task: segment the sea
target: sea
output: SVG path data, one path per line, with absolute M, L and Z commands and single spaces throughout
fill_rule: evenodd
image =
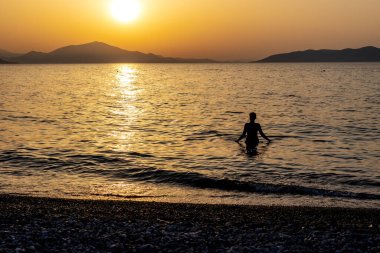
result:
M 106 199 L 190 203 L 259 205 L 363 207 L 380 209 L 380 63 L 291 63 L 243 64 L 90 64 L 0 65 L 0 193 L 33 196 L 87 199 Z M 264 132 L 273 141 L 268 144 L 262 137 L 256 153 L 246 153 L 244 141 L 234 142 L 241 134 L 250 112 L 255 112 Z

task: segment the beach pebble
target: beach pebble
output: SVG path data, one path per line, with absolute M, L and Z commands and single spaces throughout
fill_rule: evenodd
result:
M 155 247 L 151 244 L 144 244 L 146 245 L 142 245 L 137 248 L 137 252 L 153 252 L 155 251 Z

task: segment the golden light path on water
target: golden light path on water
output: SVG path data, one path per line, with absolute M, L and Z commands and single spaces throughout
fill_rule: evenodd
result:
M 125 151 L 133 149 L 131 142 L 134 136 L 134 132 L 129 130 L 132 125 L 140 113 L 138 108 L 130 102 L 138 100 L 138 91 L 134 84 L 136 77 L 136 70 L 133 66 L 123 65 L 118 68 L 115 80 L 116 89 L 113 91 L 119 93 L 117 101 L 118 105 L 116 109 L 111 109 L 111 114 L 121 117 L 125 119 L 123 123 L 116 129 L 110 133 L 110 134 L 118 140 L 114 147 L 120 151 Z

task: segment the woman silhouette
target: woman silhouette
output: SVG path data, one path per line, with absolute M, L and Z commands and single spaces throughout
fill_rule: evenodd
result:
M 242 135 L 235 141 L 238 142 L 241 140 L 245 137 L 246 137 L 246 148 L 247 152 L 249 152 L 256 149 L 256 148 L 259 143 L 257 132 L 259 132 L 261 136 L 269 142 L 271 141 L 264 133 L 260 125 L 261 124 L 255 123 L 256 117 L 256 113 L 253 112 L 249 114 L 250 118 L 250 122 L 245 124 L 244 129 Z

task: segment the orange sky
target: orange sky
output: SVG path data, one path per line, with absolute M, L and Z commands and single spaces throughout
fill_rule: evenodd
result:
M 380 47 L 380 0 L 140 0 L 142 7 L 142 14 L 136 21 L 126 24 L 120 23 L 111 17 L 108 10 L 111 0 L 0 0 L 0 48 L 15 52 L 26 52 L 32 50 L 45 52 L 70 44 L 81 44 L 93 41 L 100 41 L 126 49 L 159 54 L 167 56 L 194 58 L 204 57 L 217 59 L 232 60 L 258 59 L 274 53 L 298 50 L 327 48 L 338 49 L 349 47 L 355 48 L 370 45 Z

